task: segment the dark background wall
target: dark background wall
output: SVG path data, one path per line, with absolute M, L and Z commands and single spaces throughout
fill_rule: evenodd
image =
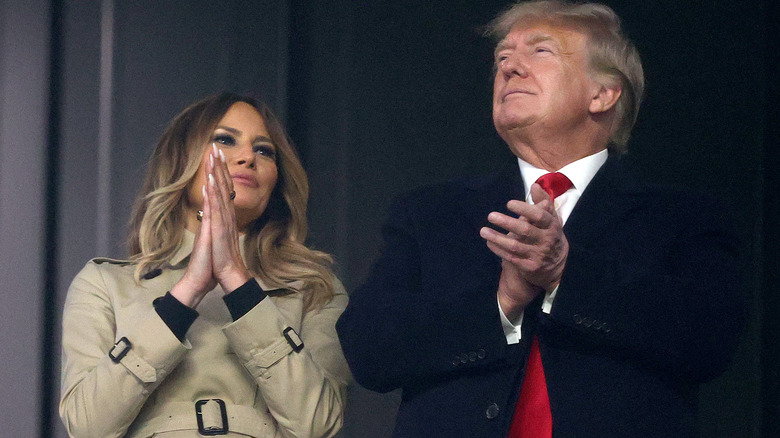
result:
M 355 0 L 254 2 L 235 0 L 218 2 L 174 0 L 130 2 L 108 0 L 20 2 L 3 0 L 0 18 L 0 199 L 2 280 L 2 399 L 1 422 L 17 436 L 64 436 L 54 408 L 58 397 L 58 320 L 67 284 L 84 263 L 94 255 L 122 256 L 126 220 L 151 147 L 171 117 L 193 99 L 224 89 L 262 94 L 284 119 L 303 157 L 313 187 L 310 208 L 312 245 L 336 255 L 339 273 L 349 290 L 360 283 L 378 249 L 380 225 L 391 197 L 415 186 L 466 174 L 487 172 L 514 159 L 493 130 L 490 112 L 492 45 L 478 30 L 509 3 L 504 1 L 418 1 L 368 2 Z M 708 437 L 780 437 L 778 322 L 779 303 L 775 293 L 780 267 L 776 249 L 778 203 L 765 188 L 777 187 L 777 115 L 772 104 L 777 98 L 775 45 L 767 38 L 777 18 L 777 5 L 770 0 L 732 1 L 610 0 L 642 55 L 648 83 L 646 99 L 630 146 L 629 158 L 645 178 L 691 185 L 717 194 L 732 211 L 743 242 L 745 287 L 752 313 L 736 359 L 725 375 L 701 389 L 701 435 Z M 386 437 L 391 429 L 398 394 L 381 395 L 353 387 L 344 437 Z M 22 200 L 17 179 L 27 177 Z M 23 166 L 12 160 L 23 152 Z M 19 268 L 19 255 L 30 261 Z

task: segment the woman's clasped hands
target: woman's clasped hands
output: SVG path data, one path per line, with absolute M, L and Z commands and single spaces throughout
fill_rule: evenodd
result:
M 188 266 L 181 280 L 169 291 L 177 300 L 191 308 L 195 309 L 205 295 L 219 284 L 227 294 L 247 282 L 251 277 L 241 256 L 235 210 L 231 199 L 235 196 L 224 153 L 213 143 L 204 156 L 204 161 L 200 166 L 207 173 L 206 182 L 201 188 L 203 199 L 201 222 L 196 234 L 192 252 Z

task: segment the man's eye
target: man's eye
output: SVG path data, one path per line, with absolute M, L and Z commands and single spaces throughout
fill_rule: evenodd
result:
M 213 142 L 220 146 L 234 146 L 235 144 L 235 140 L 232 136 L 223 134 L 220 134 L 215 136 Z
M 256 145 L 253 149 L 256 154 L 272 159 L 275 159 L 276 155 L 276 152 L 274 148 L 268 145 Z
M 537 47 L 535 50 L 535 52 L 540 53 L 545 53 L 543 52 L 550 53 L 552 52 L 549 48 L 545 47 Z

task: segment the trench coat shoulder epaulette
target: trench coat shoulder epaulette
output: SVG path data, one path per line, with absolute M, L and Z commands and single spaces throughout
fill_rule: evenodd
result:
M 96 257 L 90 260 L 90 261 L 96 264 L 101 264 L 106 263 L 123 266 L 132 264 L 132 261 L 128 260 L 116 259 L 104 257 Z

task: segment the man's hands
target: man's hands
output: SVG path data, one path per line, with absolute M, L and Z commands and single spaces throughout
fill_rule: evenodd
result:
M 562 222 L 555 211 L 552 201 L 547 193 L 537 184 L 532 184 L 531 194 L 534 204 L 514 200 L 508 201 L 507 208 L 519 216 L 515 218 L 496 212 L 491 212 L 488 216 L 489 222 L 508 231 L 504 234 L 484 226 L 479 233 L 486 241 L 488 248 L 502 259 L 502 272 L 498 289 L 498 297 L 502 310 L 511 321 L 540 293 L 554 289 L 560 281 L 568 254 L 568 242 L 563 232 Z
M 236 227 L 236 217 L 231 198 L 232 182 L 223 154 L 214 145 L 206 158 L 205 168 L 208 183 L 202 187 L 204 201 L 202 222 L 195 238 L 193 249 L 187 269 L 181 280 L 173 287 L 170 293 L 178 300 L 189 307 L 194 309 L 206 294 L 219 283 L 224 291 L 229 292 L 235 290 L 251 278 L 240 254 L 238 231 Z

